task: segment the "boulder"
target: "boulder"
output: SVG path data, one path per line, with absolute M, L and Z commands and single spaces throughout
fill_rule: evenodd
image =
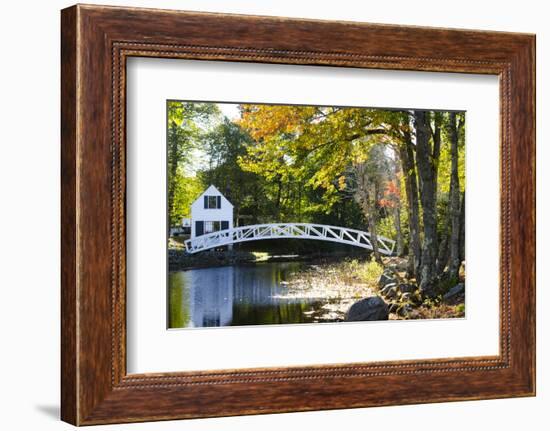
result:
M 365 298 L 353 304 L 348 311 L 346 317 L 346 321 L 350 322 L 353 321 L 365 321 L 388 320 L 389 314 L 388 306 L 382 298 L 378 296 Z
M 451 288 L 448 292 L 443 295 L 443 300 L 446 302 L 453 302 L 459 299 L 464 295 L 465 291 L 465 287 L 464 283 L 460 283 L 455 286 Z

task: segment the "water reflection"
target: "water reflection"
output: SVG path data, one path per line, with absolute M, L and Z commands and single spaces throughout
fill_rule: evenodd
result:
M 300 270 L 303 264 L 294 262 L 273 262 L 253 265 L 240 265 L 173 272 L 169 273 L 169 286 L 170 302 L 169 325 L 172 328 L 251 325 L 264 324 L 302 323 L 314 321 L 309 311 L 319 305 L 314 300 L 301 298 L 280 298 L 287 293 L 286 280 L 292 272 Z

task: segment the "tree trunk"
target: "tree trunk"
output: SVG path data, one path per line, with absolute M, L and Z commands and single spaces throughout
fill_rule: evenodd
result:
M 445 227 L 440 239 L 439 244 L 439 249 L 436 264 L 436 274 L 442 274 L 446 267 L 449 260 L 449 237 L 448 220 L 448 216 L 445 222 Z
M 423 211 L 422 215 L 423 223 L 424 239 L 422 247 L 422 253 L 419 282 L 420 291 L 425 295 L 430 296 L 434 294 L 435 263 L 437 250 L 436 200 L 435 190 L 437 180 L 434 175 L 434 167 L 430 143 L 428 119 L 426 111 L 414 111 L 414 116 L 416 131 L 416 157 L 418 170 L 420 181 L 420 197 Z
M 420 238 L 419 217 L 418 187 L 412 140 L 410 134 L 405 133 L 405 141 L 400 147 L 400 156 L 402 164 L 402 168 L 405 179 L 409 228 L 408 265 L 407 273 L 409 277 L 418 277 L 421 258 Z
M 456 113 L 452 112 L 449 115 L 448 131 L 451 148 L 451 170 L 449 200 L 449 208 L 451 225 L 450 246 L 450 253 L 448 275 L 451 280 L 457 280 L 461 262 L 460 255 L 460 232 L 461 228 L 460 217 L 460 190 L 458 168 L 458 134 L 456 122 Z
M 401 218 L 399 204 L 396 204 L 393 210 L 394 219 L 394 223 L 396 231 L 396 253 L 399 257 L 403 255 L 404 248 L 404 244 L 402 231 L 401 226 Z
M 280 175 L 278 175 L 276 184 L 277 184 L 276 205 L 277 217 L 277 221 L 281 223 L 281 206 L 282 186 L 282 181 L 280 177 Z
M 368 183 L 368 194 L 367 198 L 368 206 L 368 213 L 369 231 L 371 235 L 371 241 L 373 249 L 373 253 L 376 261 L 380 263 L 382 262 L 381 257 L 378 246 L 377 227 L 377 221 L 378 221 L 376 204 L 377 202 L 377 191 L 376 186 L 372 181 Z
M 374 257 L 377 262 L 382 262 L 377 241 L 377 206 L 377 187 L 371 172 L 369 172 L 370 167 L 365 163 L 360 163 L 354 166 L 357 184 L 356 189 L 354 193 L 354 197 L 356 201 L 360 206 L 367 220 Z
M 403 235 L 401 227 L 401 184 L 399 176 L 399 163 L 395 162 L 393 165 L 393 181 L 395 181 L 395 184 L 398 191 L 397 198 L 393 200 L 393 212 L 394 224 L 396 231 L 396 252 L 397 256 L 402 256 L 404 251 L 404 244 Z M 393 147 L 394 154 L 397 160 L 397 153 Z
M 438 174 L 439 162 L 441 147 L 441 133 L 442 113 L 438 112 L 434 112 L 434 117 L 433 143 L 432 159 L 433 171 L 433 176 L 435 180 L 434 189 L 434 196 L 438 197 L 437 196 L 437 189 L 438 185 L 437 182 Z M 429 119 L 428 122 L 429 125 Z
M 374 259 L 379 263 L 383 262 L 382 261 L 378 246 L 377 237 L 377 223 L 375 213 L 376 209 L 371 207 L 369 211 L 368 219 L 370 236 L 373 249 Z
M 465 192 L 462 192 L 461 202 L 460 217 L 460 258 L 461 262 L 465 260 Z
M 173 223 L 172 216 L 174 209 L 174 202 L 177 180 L 177 170 L 179 162 L 179 153 L 180 155 L 179 146 L 179 137 L 177 133 L 177 125 L 173 123 L 171 126 L 172 129 L 171 138 L 168 143 L 168 169 L 169 173 L 168 178 L 168 221 L 167 232 L 169 237 L 171 224 Z

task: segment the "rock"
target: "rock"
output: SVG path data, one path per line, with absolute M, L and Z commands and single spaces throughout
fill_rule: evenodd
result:
M 403 283 L 398 285 L 398 291 L 403 294 L 406 293 L 413 293 L 417 290 L 417 286 L 407 283 Z
M 443 297 L 444 302 L 451 302 L 455 301 L 463 296 L 465 292 L 465 287 L 464 283 L 459 283 L 448 291 Z
M 408 263 L 407 259 L 397 258 L 389 265 L 389 269 L 390 268 L 397 272 L 407 271 L 408 267 Z
M 401 299 L 402 302 L 407 302 L 411 301 L 412 297 L 413 294 L 409 292 L 406 292 L 402 294 L 400 299 Z
M 388 284 L 380 290 L 380 294 L 384 296 L 387 296 L 391 290 L 395 290 L 397 286 L 397 284 L 395 283 L 390 283 Z
M 406 317 L 413 311 L 413 307 L 410 304 L 406 303 L 407 304 L 403 304 L 397 311 L 397 314 L 402 317 Z
M 391 302 L 388 309 L 389 311 L 389 313 L 396 313 L 398 308 L 399 308 L 399 303 L 395 302 Z
M 431 281 L 433 282 L 426 283 L 426 285 L 422 287 L 419 287 L 420 293 L 423 298 L 434 299 L 437 295 L 435 283 L 435 281 Z
M 388 320 L 389 314 L 388 306 L 382 298 L 378 296 L 365 298 L 353 304 L 348 311 L 346 317 L 346 321 L 350 322 L 353 321 L 365 321 Z
M 396 286 L 392 286 L 389 290 L 386 297 L 390 299 L 396 299 L 399 295 L 399 293 Z
M 379 289 L 383 289 L 386 285 L 393 283 L 396 283 L 396 279 L 394 274 L 393 273 L 386 270 L 383 273 L 380 277 L 378 284 Z
M 397 285 L 394 283 L 390 283 L 392 284 L 388 284 L 385 288 L 380 291 L 381 295 L 382 295 L 388 299 L 393 299 L 397 297 L 398 296 Z

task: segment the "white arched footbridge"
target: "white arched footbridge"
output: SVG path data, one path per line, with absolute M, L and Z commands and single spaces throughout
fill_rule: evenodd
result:
M 366 249 L 373 250 L 373 239 L 369 232 L 340 227 L 317 224 L 301 223 L 279 223 L 275 224 L 263 224 L 242 226 L 202 235 L 185 241 L 186 252 L 194 253 L 222 246 L 249 241 L 286 238 L 316 240 L 327 241 L 350 245 Z M 391 255 L 396 241 L 377 235 L 376 242 L 380 254 Z

